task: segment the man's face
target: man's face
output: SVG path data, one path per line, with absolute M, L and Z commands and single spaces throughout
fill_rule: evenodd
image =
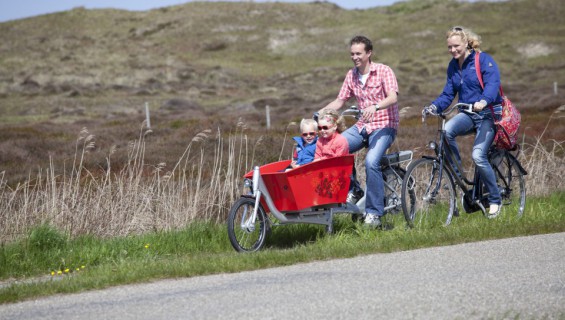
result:
M 356 67 L 359 68 L 366 66 L 369 62 L 372 52 L 373 51 L 366 52 L 365 49 L 365 44 L 361 43 L 355 43 L 351 45 L 350 52 L 351 59 Z

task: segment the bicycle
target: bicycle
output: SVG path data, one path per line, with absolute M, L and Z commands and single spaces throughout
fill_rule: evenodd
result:
M 286 170 L 292 160 L 284 160 L 255 167 L 243 176 L 243 191 L 240 197 L 232 206 L 228 214 L 227 229 L 229 241 L 237 252 L 252 252 L 260 250 L 265 244 L 267 237 L 274 227 L 291 224 L 311 224 L 324 225 L 327 233 L 333 233 L 333 218 L 335 214 L 351 214 L 354 221 L 362 217 L 364 209 L 364 198 L 355 204 L 346 201 L 349 189 L 350 178 L 354 165 L 354 155 L 346 155 L 312 162 L 291 170 Z M 398 212 L 402 211 L 400 192 L 405 171 L 399 164 L 412 159 L 412 151 L 402 151 L 385 155 L 381 161 L 385 183 L 385 212 Z M 360 111 L 353 107 L 343 111 L 360 117 Z
M 413 153 L 411 150 L 405 150 L 384 155 L 381 160 L 381 171 L 382 173 L 385 193 L 384 200 L 384 212 L 387 214 L 397 214 L 402 211 L 401 190 L 402 182 L 407 171 L 399 165 L 402 163 L 412 161 Z M 352 116 L 358 121 L 363 112 L 355 106 L 352 106 L 342 112 L 342 116 Z M 359 207 L 362 213 L 365 208 L 365 194 L 355 203 Z M 364 214 L 363 213 L 358 215 L 352 215 L 352 220 L 355 221 L 362 219 Z M 364 148 L 368 148 L 368 139 L 364 139 L 363 142 Z
M 456 160 L 453 152 L 448 144 L 445 129 L 446 117 L 456 108 L 462 112 L 473 113 L 471 104 L 458 103 L 438 114 L 438 136 L 436 141 L 432 141 L 426 146 L 434 151 L 435 156 L 425 156 L 413 162 L 408 166 L 402 186 L 402 199 L 411 199 L 402 203 L 405 219 L 410 227 L 421 226 L 429 226 L 441 223 L 446 226 L 451 223 L 453 216 L 459 216 L 457 205 L 457 193 L 455 185 L 462 191 L 461 201 L 464 211 L 470 213 L 481 210 L 487 217 L 488 199 L 488 194 L 476 166 L 472 181 L 466 177 L 460 163 Z M 521 217 L 524 211 L 526 200 L 525 176 L 527 172 L 513 154 L 508 150 L 497 149 L 492 144 L 487 155 L 490 163 L 494 170 L 497 183 L 502 199 L 501 215 L 506 215 L 510 212 L 514 212 L 517 217 Z M 423 123 L 427 119 L 424 114 Z

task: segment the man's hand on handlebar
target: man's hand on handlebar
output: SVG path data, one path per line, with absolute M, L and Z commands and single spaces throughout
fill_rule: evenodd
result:
M 369 107 L 364 109 L 361 114 L 362 119 L 366 122 L 370 122 L 376 114 L 377 111 L 375 106 L 371 106 Z

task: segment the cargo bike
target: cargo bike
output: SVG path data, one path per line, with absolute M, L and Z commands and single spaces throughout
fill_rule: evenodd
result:
M 353 220 L 359 220 L 364 214 L 364 198 L 355 204 L 346 202 L 354 164 L 354 155 L 346 155 L 312 162 L 288 171 L 284 170 L 290 165 L 291 160 L 285 160 L 255 167 L 243 176 L 243 191 L 241 196 L 232 206 L 228 215 L 227 229 L 230 242 L 237 252 L 251 252 L 261 250 L 273 227 L 292 224 L 312 224 L 323 225 L 328 233 L 333 233 L 333 219 L 336 214 L 350 214 Z M 400 195 L 405 170 L 399 165 L 412 159 L 412 151 L 401 151 L 385 155 L 382 159 L 381 164 L 385 186 L 385 211 L 401 212 L 402 206 Z M 343 114 L 352 113 L 359 115 L 359 110 L 353 107 L 344 111 Z

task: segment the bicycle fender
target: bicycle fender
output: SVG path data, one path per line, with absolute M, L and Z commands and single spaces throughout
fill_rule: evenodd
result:
M 525 170 L 521 164 L 512 154 L 508 153 L 507 156 L 516 164 L 523 175 L 528 175 L 527 171 Z
M 439 159 L 438 158 L 433 156 L 429 156 L 423 155 L 422 158 L 437 161 L 435 162 L 439 162 Z

